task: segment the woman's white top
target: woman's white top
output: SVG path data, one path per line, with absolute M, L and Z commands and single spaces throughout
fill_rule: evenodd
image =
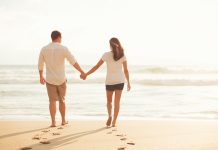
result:
M 111 85 L 123 83 L 125 82 L 125 76 L 123 70 L 123 62 L 127 61 L 126 60 L 126 57 L 124 56 L 117 61 L 114 60 L 112 50 L 111 52 L 107 52 L 102 56 L 102 60 L 106 62 L 107 66 L 107 71 L 106 82 L 105 80 L 106 85 Z

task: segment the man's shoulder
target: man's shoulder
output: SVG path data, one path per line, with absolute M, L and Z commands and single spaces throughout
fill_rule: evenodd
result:
M 50 43 L 46 45 L 41 48 L 42 51 L 48 49 L 51 45 L 51 43 Z
M 65 46 L 61 44 L 54 43 L 50 43 L 48 44 L 43 47 L 42 46 L 42 50 L 53 49 L 59 49 L 63 50 L 67 50 L 69 49 Z
M 67 47 L 61 44 L 58 44 L 56 45 L 58 49 L 65 51 L 69 50 L 68 49 Z
M 67 49 L 67 47 L 66 46 L 61 44 L 62 43 L 50 43 L 53 44 L 59 47 Z

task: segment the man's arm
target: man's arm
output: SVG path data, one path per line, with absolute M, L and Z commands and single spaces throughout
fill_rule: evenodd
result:
M 79 64 L 78 63 L 75 58 L 67 48 L 65 52 L 67 53 L 65 53 L 66 57 L 66 58 L 72 66 L 74 66 L 75 69 L 80 72 L 81 75 L 79 76 L 84 76 L 85 73 L 84 72 L 81 68 Z
M 42 54 L 42 52 L 41 50 L 39 57 L 38 63 L 38 67 L 40 79 L 40 82 L 43 86 L 45 84 L 45 80 L 43 74 L 44 62 L 44 58 Z
M 74 67 L 74 68 L 80 72 L 82 74 L 84 74 L 84 72 L 81 68 L 79 64 L 77 62 L 73 65 Z
M 40 82 L 43 86 L 45 84 L 45 80 L 43 74 L 43 70 L 39 70 Z

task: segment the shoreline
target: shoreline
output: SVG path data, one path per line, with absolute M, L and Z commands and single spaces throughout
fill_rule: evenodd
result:
M 148 121 L 176 121 L 181 122 L 179 121 L 185 122 L 183 121 L 198 122 L 218 122 L 218 118 L 216 119 L 192 119 L 186 118 L 182 119 L 178 118 L 156 118 L 140 119 L 122 119 L 118 118 L 118 122 L 129 121 L 143 122 Z M 0 122 L 32 122 L 30 121 L 37 122 L 50 122 L 50 119 L 0 119 Z M 72 122 L 76 121 L 77 122 L 84 122 L 88 121 L 90 122 L 94 122 L 98 121 L 103 122 L 107 120 L 107 117 L 104 118 L 106 119 L 101 118 L 83 119 L 67 119 L 67 121 Z M 57 118 L 56 121 L 58 122 L 62 119 Z

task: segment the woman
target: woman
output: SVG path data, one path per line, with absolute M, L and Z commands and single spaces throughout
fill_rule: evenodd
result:
M 105 62 L 107 63 L 107 70 L 106 85 L 107 101 L 108 119 L 106 123 L 107 126 L 110 126 L 112 121 L 112 126 L 115 127 L 120 107 L 120 100 L 122 92 L 124 86 L 125 78 L 126 76 L 127 84 L 127 91 L 130 91 L 131 88 L 129 78 L 129 74 L 127 66 L 127 62 L 126 58 L 124 54 L 124 51 L 118 39 L 116 38 L 111 38 L 109 42 L 111 51 L 110 52 L 106 52 L 97 64 L 81 78 L 86 78 L 86 77 L 94 72 Z M 112 119 L 112 101 L 113 95 L 115 92 L 114 107 L 114 113 L 113 122 Z

